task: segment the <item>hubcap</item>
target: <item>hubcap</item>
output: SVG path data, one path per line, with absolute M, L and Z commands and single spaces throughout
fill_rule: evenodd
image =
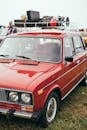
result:
M 48 103 L 46 115 L 47 120 L 49 123 L 53 120 L 54 120 L 56 114 L 57 108 L 57 102 L 55 98 L 53 96 L 49 101 Z

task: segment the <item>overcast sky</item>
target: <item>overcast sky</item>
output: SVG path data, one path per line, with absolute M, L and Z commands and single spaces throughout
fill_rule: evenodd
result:
M 66 16 L 64 17 L 69 16 L 71 21 L 72 23 L 73 21 L 73 24 L 85 27 L 87 27 L 87 0 L 0 0 L 0 24 L 3 24 L 8 25 L 8 22 L 15 19 L 20 19 L 21 15 L 27 14 L 26 13 L 26 11 L 31 10 L 35 10 L 40 12 L 40 17 L 44 16 L 45 15 L 52 15 L 56 16 L 60 15 L 61 16 Z

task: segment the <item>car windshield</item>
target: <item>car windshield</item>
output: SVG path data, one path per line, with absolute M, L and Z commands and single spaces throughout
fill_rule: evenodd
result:
M 38 37 L 40 38 L 30 37 L 10 37 L 6 38 L 3 42 L 2 46 L 0 48 L 0 58 L 4 57 L 5 58 L 11 58 L 16 59 L 14 58 L 18 58 L 22 59 L 20 58 L 30 59 L 38 61 L 51 62 L 58 62 L 62 59 L 60 59 L 61 53 L 61 40 L 60 40 L 56 38 L 42 38 Z

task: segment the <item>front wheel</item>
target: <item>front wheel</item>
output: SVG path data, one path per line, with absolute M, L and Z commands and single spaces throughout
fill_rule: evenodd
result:
M 54 120 L 60 105 L 60 101 L 58 95 L 54 92 L 52 92 L 49 96 L 47 100 L 45 105 L 44 112 L 42 114 L 40 121 L 41 121 L 41 125 L 44 127 L 47 127 L 49 123 L 50 123 Z

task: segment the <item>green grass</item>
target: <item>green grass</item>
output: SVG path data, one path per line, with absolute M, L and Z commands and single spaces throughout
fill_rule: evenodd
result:
M 48 126 L 49 127 L 45 129 L 45 130 L 87 130 L 87 87 L 79 86 L 62 102 L 61 106 L 61 110 L 57 115 L 55 121 Z M 30 120 L 21 118 L 17 118 L 15 117 L 11 120 L 6 119 L 6 116 L 0 115 L 0 130 L 44 130 L 44 129 L 45 128 L 42 128 L 39 126 L 34 122 Z

